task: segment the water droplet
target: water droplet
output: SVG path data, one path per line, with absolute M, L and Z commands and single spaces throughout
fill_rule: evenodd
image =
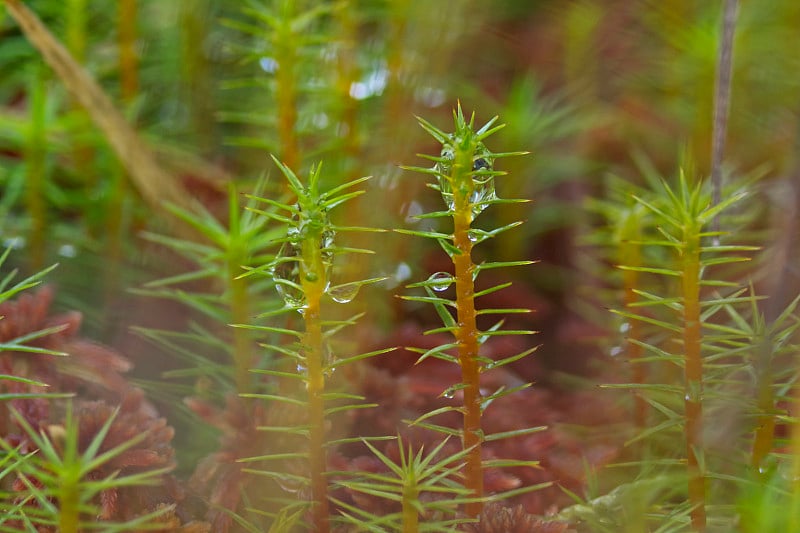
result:
M 21 249 L 25 247 L 26 243 L 26 239 L 21 236 L 14 236 L 12 237 L 8 237 L 3 239 L 3 248 L 11 248 L 15 250 Z
M 629 331 L 630 329 L 630 323 L 626 322 L 624 322 L 620 325 L 619 329 L 620 333 L 625 333 Z
M 483 158 L 479 158 L 474 161 L 473 166 L 473 171 L 487 170 L 491 170 L 491 166 L 487 160 Z
M 452 283 L 453 279 L 451 275 L 445 272 L 438 272 L 431 275 L 427 280 L 430 284 L 429 286 L 435 291 L 442 292 L 448 289 Z
M 361 286 L 362 285 L 356 282 L 354 283 L 349 283 L 330 287 L 327 292 L 335 302 L 343 304 L 351 302 L 357 294 Z
M 474 243 L 478 242 L 478 241 L 480 237 L 476 231 L 472 230 L 470 230 L 467 235 L 469 240 Z
M 434 87 L 425 86 L 416 88 L 414 92 L 414 98 L 430 108 L 435 108 L 445 103 L 448 94 L 442 89 Z
M 479 178 L 477 177 L 473 177 L 474 188 L 472 193 L 470 196 L 470 202 L 472 205 L 472 210 L 473 216 L 477 216 L 479 214 L 487 207 L 487 203 L 497 198 L 495 189 L 493 176 Z
M 424 213 L 424 210 L 420 203 L 413 201 L 408 205 L 406 210 L 405 223 L 408 224 L 412 224 L 419 223 L 419 221 L 416 217 Z
M 281 488 L 285 491 L 289 493 L 294 494 L 298 493 L 302 487 L 302 484 L 295 480 L 291 479 L 283 478 L 279 477 L 275 477 L 275 480 Z
M 329 124 L 329 118 L 327 114 L 323 113 L 314 114 L 311 120 L 312 124 L 318 129 L 322 129 L 326 128 Z
M 352 82 L 349 91 L 350 97 L 357 100 L 361 100 L 382 94 L 388 82 L 389 72 L 384 66 L 366 73 L 368 74 L 363 81 Z
M 77 255 L 77 250 L 75 246 L 71 244 L 62 244 L 58 250 L 58 254 L 63 257 L 72 258 Z
M 610 349 L 609 354 L 611 357 L 615 357 L 620 355 L 623 351 L 622 347 L 618 346 L 615 346 Z
M 335 233 L 332 229 L 328 229 L 323 232 L 321 240 L 321 247 L 324 251 L 324 255 L 326 260 L 330 261 L 333 256 L 333 252 L 330 248 L 334 247 L 334 241 Z M 326 216 L 326 224 L 329 222 Z
M 450 388 L 446 390 L 441 394 L 441 397 L 448 399 L 453 399 L 455 396 L 455 391 L 451 388 Z
M 299 246 L 290 242 L 286 242 L 282 246 L 276 259 L 277 262 L 272 271 L 273 278 L 275 285 L 277 291 L 288 307 L 300 308 L 304 307 L 306 303 L 305 295 L 300 284 L 300 269 Z
M 307 367 L 304 365 L 300 363 L 298 363 L 296 367 L 297 372 L 300 374 L 306 374 L 307 372 Z
M 410 278 L 411 274 L 411 268 L 406 262 L 402 262 L 398 264 L 394 274 L 394 276 L 398 283 L 405 281 Z
M 259 65 L 262 70 L 267 73 L 275 73 L 278 68 L 278 61 L 271 57 L 261 57 L 259 60 Z

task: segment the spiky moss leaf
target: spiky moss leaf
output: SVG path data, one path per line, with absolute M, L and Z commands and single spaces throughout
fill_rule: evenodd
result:
M 0 282 L 0 302 L 6 301 L 20 292 L 33 287 L 41 283 L 44 277 L 59 265 L 54 264 L 11 285 L 17 273 L 16 270 L 9 272 Z M 4 264 L 11 252 L 12 247 L 8 246 L 4 251 L 0 257 L 0 267 Z
M 512 282 L 503 283 L 475 292 L 474 296 L 476 298 L 490 294 L 498 291 L 512 286 Z
M 527 435 L 544 431 L 548 429 L 547 426 L 539 426 L 537 427 L 533 427 L 509 431 L 490 434 L 485 436 L 485 441 L 495 441 Z M 533 462 L 525 462 L 525 466 L 531 466 L 531 463 L 538 465 L 538 461 Z

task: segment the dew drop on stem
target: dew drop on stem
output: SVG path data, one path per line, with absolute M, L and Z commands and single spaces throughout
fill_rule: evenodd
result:
M 295 480 L 276 477 L 275 479 L 279 486 L 286 492 L 292 494 L 297 494 L 302 487 L 301 483 Z
M 361 285 L 358 283 L 349 283 L 330 287 L 327 292 L 334 302 L 343 304 L 350 303 L 356 296 L 359 291 Z
M 276 265 L 272 270 L 272 274 L 276 289 L 279 294 L 288 307 L 301 308 L 305 306 L 306 302 L 305 295 L 300 285 L 299 245 L 291 242 L 286 242 L 281 246 L 276 259 Z
M 442 292 L 448 289 L 452 283 L 453 279 L 451 275 L 445 272 L 436 272 L 428 278 L 429 285 L 433 290 L 438 292 Z
M 332 352 L 329 346 L 325 344 L 323 355 L 324 373 L 326 377 L 330 378 L 334 373 L 336 369 L 337 358 Z

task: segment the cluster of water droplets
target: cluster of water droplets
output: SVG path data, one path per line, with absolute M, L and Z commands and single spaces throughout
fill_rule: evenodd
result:
M 614 345 L 609 350 L 609 355 L 612 357 L 617 357 L 624 353 L 625 350 L 623 346 L 627 342 L 626 339 L 628 332 L 630 329 L 630 322 L 624 321 L 620 323 L 618 330 L 620 334 L 618 344 Z
M 317 275 L 313 268 L 303 268 L 302 261 L 302 245 L 309 232 L 309 225 L 313 223 L 322 224 L 324 229 L 320 240 L 321 258 L 325 268 L 325 276 L 328 280 L 333 259 L 333 249 L 335 233 L 331 228 L 327 213 L 322 213 L 322 220 L 315 221 L 309 216 L 305 216 L 300 209 L 299 205 L 295 205 L 299 212 L 292 217 L 292 222 L 287 231 L 287 240 L 281 247 L 277 255 L 272 274 L 278 292 L 288 307 L 296 308 L 302 312 L 306 305 L 306 296 L 302 289 L 302 282 L 301 275 L 305 275 L 307 282 L 316 282 Z
M 480 143 L 475 151 L 475 156 L 472 167 L 472 176 L 473 188 L 469 199 L 473 217 L 479 215 L 487 206 L 489 202 L 497 198 L 495 188 L 493 175 L 485 175 L 481 171 L 493 171 L 493 160 L 490 156 L 490 152 Z M 454 211 L 455 205 L 451 180 L 447 178 L 451 176 L 452 166 L 455 156 L 455 150 L 452 144 L 446 144 L 442 149 L 440 156 L 441 160 L 436 163 L 434 168 L 438 172 L 437 179 L 440 191 L 449 211 Z

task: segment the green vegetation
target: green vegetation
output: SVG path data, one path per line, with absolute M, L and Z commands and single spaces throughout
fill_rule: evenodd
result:
M 468 532 L 794 531 L 800 528 L 800 438 L 798 352 L 797 200 L 798 62 L 790 47 L 800 16 L 796 2 L 734 3 L 557 1 L 277 0 L 125 0 L 102 6 L 94 0 L 1 0 L 0 20 L 0 531 L 369 532 L 463 531 Z

